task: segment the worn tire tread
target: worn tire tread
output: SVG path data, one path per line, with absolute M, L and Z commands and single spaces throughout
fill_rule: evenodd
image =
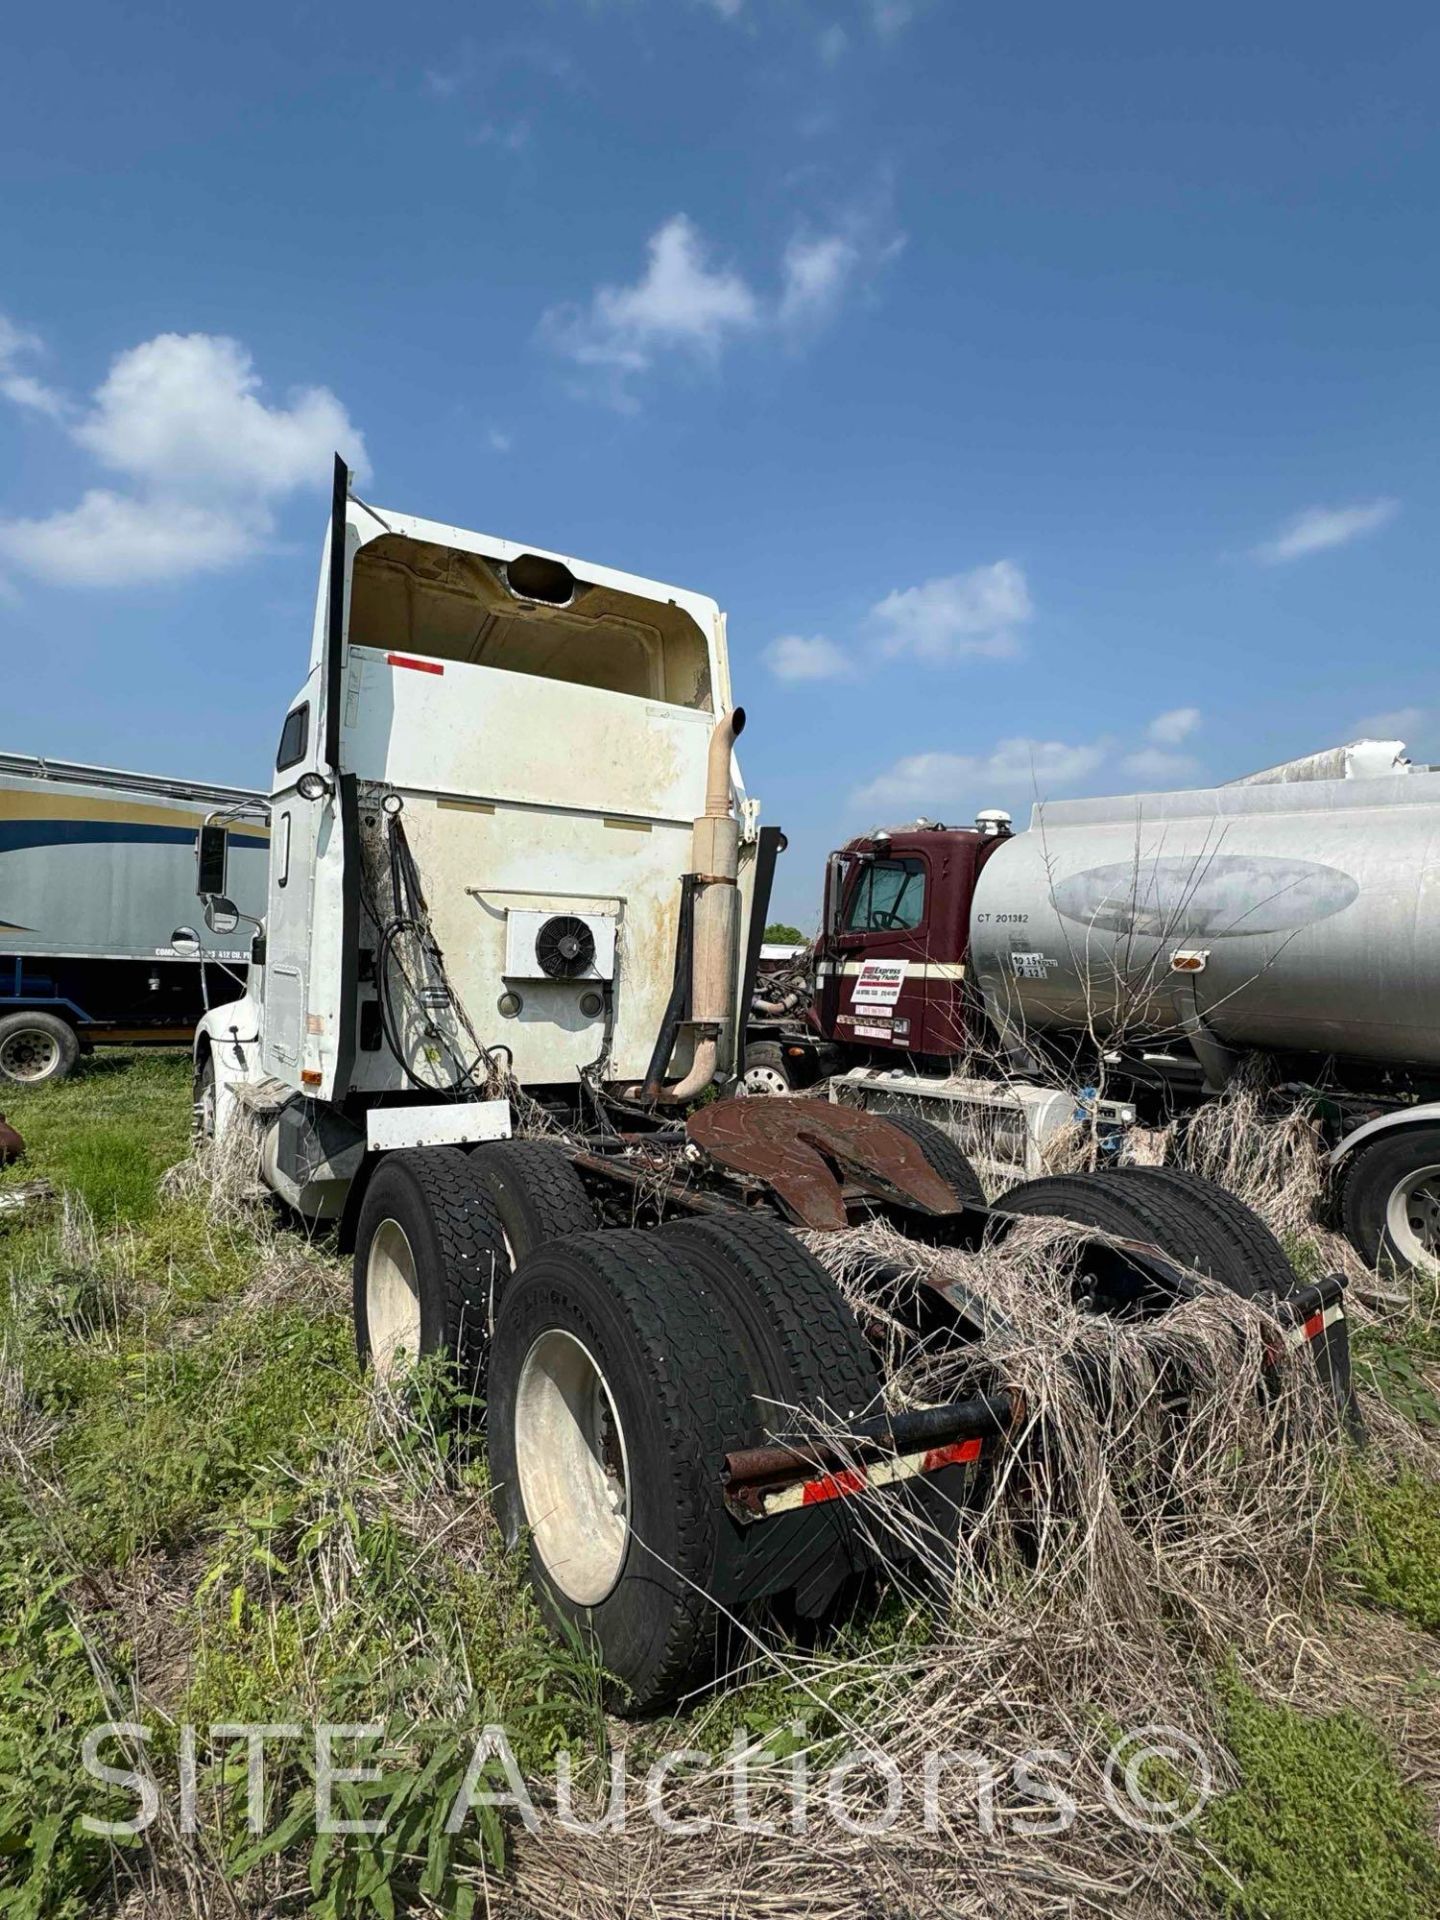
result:
M 875 1115 L 905 1134 L 916 1143 L 930 1166 L 949 1185 L 961 1204 L 986 1205 L 984 1188 L 970 1160 L 954 1140 L 932 1122 L 916 1116 L 887 1113 Z

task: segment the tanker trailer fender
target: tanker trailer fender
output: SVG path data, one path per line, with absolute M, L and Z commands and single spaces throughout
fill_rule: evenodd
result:
M 1408 1269 L 1440 1267 L 1440 1102 L 1424 1102 L 1375 1117 L 1343 1136 L 1329 1155 L 1330 1193 L 1346 1237 L 1367 1262 L 1376 1266 L 1383 1258 Z

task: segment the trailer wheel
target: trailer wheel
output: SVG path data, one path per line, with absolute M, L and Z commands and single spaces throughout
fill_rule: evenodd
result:
M 986 1204 L 986 1196 L 980 1179 L 969 1159 L 955 1141 L 934 1123 L 918 1117 L 887 1112 L 877 1116 L 907 1135 L 919 1146 L 927 1162 L 936 1173 L 949 1184 L 958 1201 L 964 1204 Z
M 1341 1217 L 1346 1237 L 1368 1264 L 1377 1267 L 1387 1259 L 1399 1269 L 1433 1272 L 1440 1263 L 1440 1126 L 1411 1126 L 1381 1134 L 1355 1153 L 1345 1169 L 1341 1194 Z
M 77 1034 L 67 1021 L 53 1014 L 38 1011 L 12 1013 L 0 1019 L 0 1079 L 25 1087 L 36 1087 L 62 1080 L 71 1073 L 79 1058 L 80 1044 Z
M 472 1149 L 467 1159 L 475 1178 L 490 1196 L 498 1216 L 512 1266 L 545 1242 L 595 1230 L 599 1224 L 592 1204 L 572 1163 L 560 1148 L 540 1139 L 484 1143 Z
M 789 1095 L 793 1090 L 782 1046 L 771 1042 L 756 1042 L 746 1047 L 743 1072 L 736 1090 L 739 1095 L 749 1097 L 772 1097 Z
M 1169 1190 L 1206 1212 L 1233 1243 L 1237 1255 L 1257 1278 L 1257 1290 L 1286 1295 L 1292 1288 L 1296 1277 L 1279 1239 L 1253 1210 L 1227 1189 L 1189 1170 L 1169 1167 L 1123 1167 L 1105 1170 L 1109 1176 Z
M 880 1369 L 848 1303 L 825 1268 L 793 1234 L 773 1218 L 739 1214 L 664 1224 L 658 1235 L 720 1301 L 748 1367 L 755 1395 L 748 1428 L 748 1444 L 760 1444 L 767 1433 L 787 1424 L 785 1409 L 796 1408 L 844 1421 L 878 1409 L 882 1388 Z
M 353 1305 L 358 1354 L 382 1377 L 395 1377 L 422 1355 L 448 1355 L 456 1362 L 461 1384 L 473 1389 L 483 1369 L 495 1294 L 508 1278 L 509 1266 L 499 1219 L 489 1194 L 473 1174 L 466 1154 L 453 1147 L 387 1152 L 371 1178 L 361 1206 L 353 1259 Z
M 543 1610 L 563 1633 L 587 1632 L 615 1685 L 611 1698 L 628 1712 L 643 1713 L 675 1700 L 713 1658 L 718 1617 L 710 1596 L 726 1604 L 721 1550 L 734 1524 L 722 1508 L 719 1463 L 748 1422 L 749 1383 L 733 1337 L 717 1305 L 654 1234 L 618 1229 L 551 1242 L 523 1261 L 502 1297 L 490 1360 L 488 1446 L 495 1505 L 508 1543 L 525 1541 L 531 1579 Z
M 1057 1218 L 1120 1237 L 1146 1242 L 1182 1266 L 1200 1271 L 1241 1297 L 1250 1298 L 1270 1287 L 1271 1279 L 1193 1198 L 1165 1189 L 1142 1190 L 1140 1183 L 1123 1183 L 1107 1173 L 1046 1176 L 1015 1187 L 994 1203 L 997 1212 Z

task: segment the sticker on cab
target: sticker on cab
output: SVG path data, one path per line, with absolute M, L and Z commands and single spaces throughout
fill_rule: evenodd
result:
M 852 1006 L 893 1007 L 897 1001 L 905 980 L 908 962 L 901 960 L 888 960 L 873 959 L 863 961 L 852 992 Z

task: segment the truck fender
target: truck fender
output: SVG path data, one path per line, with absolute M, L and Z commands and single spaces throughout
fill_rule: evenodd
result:
M 1333 1148 L 1329 1156 L 1329 1165 L 1332 1172 L 1337 1171 L 1355 1149 L 1382 1133 L 1416 1124 L 1440 1124 L 1440 1102 L 1427 1102 L 1399 1109 L 1369 1120 L 1350 1132 Z
M 207 1057 L 213 1062 L 215 1078 L 215 1123 L 217 1135 L 223 1134 L 235 1108 L 234 1089 L 237 1085 L 257 1082 L 265 1077 L 260 1058 L 260 1008 L 248 992 L 238 1001 L 209 1010 L 197 1026 L 193 1051 L 196 1077 Z

